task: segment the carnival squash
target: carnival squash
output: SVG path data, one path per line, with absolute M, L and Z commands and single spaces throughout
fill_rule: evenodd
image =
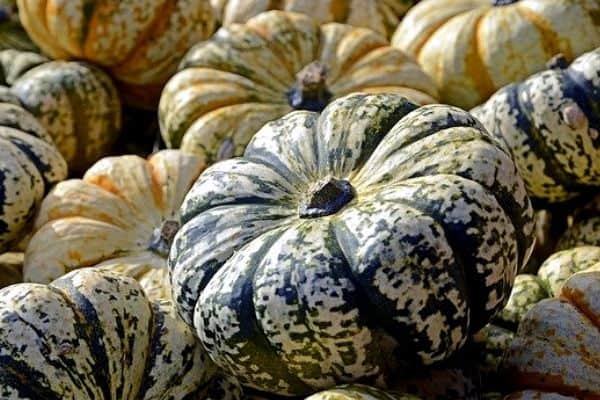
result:
M 472 112 L 512 153 L 531 196 L 551 202 L 566 200 L 600 185 L 600 110 L 597 105 L 600 100 L 600 48 L 578 57 L 569 67 L 565 59 L 559 56 L 553 60 L 549 69 L 532 76 L 524 82 L 511 84 L 497 92 L 489 101 Z
M 544 69 L 545 63 L 560 52 L 570 61 L 580 55 L 597 47 L 600 43 L 600 4 L 595 0 L 423 0 L 409 11 L 394 34 L 392 44 L 415 57 L 423 68 L 437 83 L 442 102 L 466 108 L 471 108 L 482 103 L 498 89 L 510 83 L 518 81 Z
M 516 328 L 523 317 L 532 306 L 543 299 L 551 296 L 544 286 L 543 281 L 540 277 L 530 274 L 518 274 L 514 280 L 513 287 L 506 305 L 498 314 L 494 319 L 503 325 L 507 325 L 512 328 Z
M 554 392 L 580 399 L 596 399 L 600 397 L 600 271 L 577 273 L 570 277 L 562 287 L 558 297 L 541 301 L 530 310 L 521 322 L 515 338 L 509 348 L 505 362 L 508 377 L 507 386 L 517 389 L 528 389 L 549 392 Z
M 557 244 L 557 250 L 565 250 L 580 246 L 600 246 L 600 194 L 579 209 L 574 212 L 573 218 L 573 222 L 560 237 Z
M 115 274 L 87 269 L 73 272 L 47 285 L 27 283 L 10 286 L 0 291 L 0 396 L 4 399 L 82 400 L 87 399 L 121 400 L 190 399 L 212 377 L 215 369 L 190 329 L 177 317 L 170 302 L 149 302 L 136 280 Z
M 18 100 L 6 87 L 0 87 L 0 254 L 19 242 L 25 235 L 32 224 L 37 210 L 45 193 L 57 182 L 67 177 L 67 166 L 64 159 L 53 144 L 52 140 L 40 123 L 29 113 L 20 106 Z
M 124 85 L 124 95 L 131 94 L 131 103 L 155 108 L 161 87 L 175 71 L 178 63 L 190 46 L 212 34 L 215 26 L 215 18 L 208 0 L 134 0 L 126 1 L 76 0 L 67 2 L 58 0 L 18 0 L 21 22 L 35 43 L 47 54 L 56 59 L 74 59 L 85 60 L 106 67 L 116 79 Z
M 517 270 L 526 262 L 533 244 L 533 210 L 512 160 L 469 113 L 446 105 L 417 106 L 398 94 L 352 94 L 332 102 L 321 114 L 298 110 L 263 126 L 248 146 L 243 157 L 222 161 L 203 171 L 181 205 L 182 228 L 177 233 L 168 258 L 174 297 L 183 320 L 194 327 L 213 360 L 245 385 L 279 394 L 303 394 L 338 383 L 372 378 L 382 382 L 392 375 L 395 382 L 419 364 L 430 364 L 447 358 L 463 345 L 468 335 L 482 327 L 506 303 Z
M 117 90 L 110 77 L 99 69 L 89 64 L 80 62 L 50 61 L 35 53 L 19 52 L 8 50 L 0 53 L 1 66 L 7 83 L 11 86 L 11 90 L 19 99 L 21 104 L 38 119 L 48 132 L 68 163 L 71 172 L 80 173 L 96 161 L 107 154 L 118 135 L 121 127 L 121 103 Z
M 102 267 L 131 276 L 139 280 L 149 296 L 153 298 L 171 297 L 165 280 L 168 240 L 177 228 L 179 207 L 185 195 L 203 167 L 195 156 L 182 153 L 176 150 L 166 150 L 157 153 L 145 160 L 137 156 L 108 157 L 99 161 L 86 172 L 82 179 L 67 180 L 57 185 L 44 200 L 35 223 L 35 232 L 26 250 L 24 266 L 24 279 L 31 282 L 47 283 L 74 269 L 92 266 Z
M 224 25 L 247 22 L 250 18 L 275 7 L 281 10 L 302 13 L 310 16 L 320 23 L 337 22 L 367 28 L 389 38 L 399 24 L 401 18 L 416 1 L 412 0 L 286 0 L 279 2 L 274 2 L 263 0 L 210 0 L 219 20 Z
M 600 247 L 596 246 L 580 246 L 565 250 L 559 251 L 552 255 L 543 263 L 538 272 L 538 276 L 541 283 L 550 296 L 558 296 L 563 285 L 572 275 L 578 272 L 585 271 L 600 270 Z
M 387 392 L 369 386 L 357 384 L 345 385 L 314 394 L 306 398 L 306 400 L 420 400 L 420 398 L 409 394 L 403 394 L 399 393 Z
M 179 72 L 166 85 L 160 101 L 159 114 L 162 135 L 167 145 L 198 154 L 207 163 L 240 155 L 254 134 L 267 122 L 278 118 L 295 109 L 321 111 L 331 100 L 353 92 L 390 92 L 399 93 L 418 103 L 433 103 L 437 94 L 433 81 L 402 51 L 391 48 L 385 38 L 369 30 L 336 23 L 321 26 L 303 14 L 271 11 L 253 18 L 244 25 L 236 24 L 220 29 L 213 38 L 192 48 L 182 61 Z

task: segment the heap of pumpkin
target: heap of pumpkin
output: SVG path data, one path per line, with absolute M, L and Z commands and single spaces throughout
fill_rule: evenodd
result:
M 595 0 L 228 0 L 5 0 L 0 3 L 0 288 L 0 395 L 1 399 L 195 400 L 558 399 L 600 399 L 600 161 L 600 4 Z

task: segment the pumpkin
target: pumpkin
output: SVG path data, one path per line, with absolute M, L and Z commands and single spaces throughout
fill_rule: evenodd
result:
M 30 70 L 40 65 L 50 62 L 51 60 L 39 53 L 30 51 L 23 51 L 12 49 L 0 50 L 0 81 L 3 85 L 10 86 L 21 76 Z
M 166 279 L 166 259 L 169 239 L 177 228 L 179 207 L 185 195 L 203 167 L 197 157 L 174 150 L 165 150 L 152 155 L 148 160 L 131 155 L 104 158 L 92 166 L 81 179 L 73 179 L 61 182 L 44 199 L 35 223 L 34 234 L 26 250 L 24 265 L 24 279 L 31 282 L 48 283 L 72 270 L 84 267 L 95 266 L 106 268 L 138 279 L 151 299 L 170 297 Z
M 10 0 L 2 0 L 0 3 L 0 49 L 15 49 L 27 51 L 38 51 L 37 46 L 33 43 L 24 30 L 19 21 L 18 12 L 16 1 Z
M 509 348 L 505 362 L 507 374 L 507 384 L 516 389 L 529 389 L 542 391 L 555 392 L 580 399 L 595 399 L 600 397 L 600 332 L 598 324 L 600 320 L 600 271 L 578 273 L 571 276 L 562 287 L 558 297 L 543 300 L 537 304 L 527 313 L 519 326 L 516 336 Z
M 600 5 L 594 0 L 423 0 L 409 11 L 392 37 L 392 44 L 415 57 L 423 68 L 437 84 L 442 102 L 468 109 L 482 103 L 498 89 L 510 83 L 522 80 L 532 74 L 543 70 L 546 62 L 558 53 L 562 53 L 570 60 L 597 47 L 600 42 Z
M 86 60 L 105 67 L 123 86 L 124 93 L 130 95 L 131 104 L 155 108 L 161 88 L 177 68 L 177 64 L 190 46 L 212 34 L 215 26 L 215 19 L 208 0 L 136 0 L 121 2 L 96 0 L 68 2 L 53 0 L 41 2 L 37 0 L 17 0 L 21 22 L 35 43 L 47 54 L 56 59 L 75 59 Z
M 203 172 L 185 198 L 181 208 L 182 227 L 176 235 L 169 256 L 170 277 L 180 316 L 194 327 L 213 360 L 227 372 L 239 378 L 243 385 L 285 395 L 300 394 L 359 379 L 385 381 L 391 372 L 395 382 L 416 364 L 429 364 L 446 359 L 462 346 L 469 333 L 477 331 L 506 303 L 516 271 L 527 261 L 533 242 L 533 210 L 512 160 L 469 113 L 443 104 L 420 107 L 397 94 L 352 94 L 332 102 L 322 113 L 298 110 L 265 125 L 248 146 L 243 157 L 218 162 Z
M 18 97 L 22 105 L 36 117 L 46 129 L 65 158 L 72 172 L 82 172 L 100 158 L 106 155 L 116 139 L 121 127 L 121 105 L 117 90 L 109 76 L 94 66 L 80 62 L 54 61 L 45 62 L 43 57 L 31 53 L 17 54 L 13 51 L 9 51 L 6 55 L 0 54 L 5 75 L 13 93 Z
M 408 394 L 406 394 L 387 392 L 382 391 L 376 388 L 365 385 L 355 384 L 345 385 L 336 388 L 323 391 L 312 395 L 306 398 L 306 400 L 418 400 L 421 398 Z
M 0 254 L 0 288 L 14 284 L 19 283 L 23 281 L 22 275 L 23 257 L 23 253 L 19 252 L 7 252 L 9 253 Z
M 25 236 L 33 221 L 37 209 L 44 195 L 53 184 L 67 177 L 67 166 L 64 159 L 52 143 L 52 139 L 38 121 L 18 104 L 18 100 L 6 87 L 0 87 L 0 254 L 6 251 L 16 244 Z
M 576 210 L 573 217 L 574 221 L 572 225 L 561 235 L 556 246 L 557 250 L 564 250 L 579 246 L 600 246 L 600 196 L 596 196 L 593 200 Z
M 542 299 L 549 297 L 548 293 L 539 277 L 531 274 L 518 274 L 514 281 L 513 287 L 506 305 L 494 319 L 498 322 L 516 328 L 519 322 L 531 307 Z
M 471 111 L 485 127 L 510 149 L 531 196 L 550 202 L 563 201 L 600 185 L 600 115 L 596 115 L 600 88 L 600 48 L 581 56 L 568 67 L 565 60 L 558 57 L 554 66 L 529 78 L 523 82 L 509 85 L 498 92 L 487 103 Z
M 560 290 L 569 277 L 578 272 L 596 270 L 600 270 L 600 247 L 596 246 L 580 246 L 573 248 L 557 252 L 550 256 L 541 266 L 538 274 L 540 281 L 548 293 L 552 296 L 557 296 L 560 292 Z
M 410 0 L 330 0 L 323 1 L 312 0 L 285 0 L 274 4 L 277 9 L 309 15 L 320 23 L 337 22 L 367 28 L 376 32 L 389 38 L 398 25 L 401 18 L 416 1 Z M 215 10 L 215 12 L 222 24 L 227 25 L 234 23 L 245 23 L 252 17 L 269 10 L 273 9 L 273 2 L 262 0 L 211 0 L 211 4 Z
M 397 92 L 419 103 L 435 103 L 436 90 L 430 78 L 405 54 L 389 46 L 385 38 L 369 30 L 336 23 L 321 26 L 304 15 L 279 11 L 271 11 L 252 18 L 244 25 L 236 24 L 219 30 L 213 38 L 192 48 L 184 58 L 179 71 L 167 84 L 162 95 L 159 108 L 161 133 L 168 147 L 173 147 L 198 154 L 207 163 L 240 155 L 254 134 L 267 122 L 278 118 L 293 110 L 302 109 L 320 111 L 332 100 L 353 92 Z
M 93 399 L 116 400 L 189 399 L 214 375 L 214 367 L 200 346 L 193 333 L 177 316 L 169 301 L 148 301 L 137 281 L 116 274 L 88 269 L 73 272 L 47 285 L 27 283 L 10 286 L 0 290 L 0 392 L 5 399 L 23 399 L 70 400 Z

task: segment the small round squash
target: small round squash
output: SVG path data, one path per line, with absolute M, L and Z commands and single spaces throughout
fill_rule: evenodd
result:
M 556 392 L 579 399 L 595 399 L 600 397 L 600 271 L 577 273 L 570 277 L 562 287 L 557 298 L 543 300 L 534 306 L 526 315 L 519 326 L 517 333 L 508 350 L 504 365 L 507 371 L 507 386 L 517 389 L 532 389 L 549 392 Z
M 0 87 L 0 254 L 19 242 L 26 234 L 31 225 L 44 195 L 55 183 L 67 178 L 67 164 L 52 142 L 53 141 L 37 119 L 19 105 L 18 99 L 5 87 Z
M 278 118 L 293 110 L 302 109 L 319 112 L 332 100 L 353 92 L 388 92 L 399 93 L 420 104 L 435 102 L 437 92 L 431 79 L 404 53 L 389 46 L 385 38 L 369 30 L 336 23 L 320 26 L 313 20 L 301 14 L 278 11 L 270 11 L 250 19 L 245 25 L 236 24 L 219 30 L 213 38 L 192 48 L 182 61 L 179 72 L 166 85 L 160 101 L 159 114 L 161 133 L 167 145 L 197 154 L 208 164 L 215 161 L 241 155 L 254 134 L 267 122 Z
M 47 54 L 56 59 L 75 59 L 84 60 L 106 67 L 117 80 L 123 84 L 124 94 L 132 95 L 130 102 L 155 109 L 162 86 L 175 71 L 178 63 L 190 46 L 208 37 L 214 31 L 215 18 L 208 0 L 140 0 L 118 1 L 86 0 L 50 0 L 46 1 L 32 0 L 17 0 L 21 22 L 35 43 Z
M 424 70 L 433 78 L 439 88 L 441 100 L 445 103 L 459 106 L 466 109 L 479 105 L 500 88 L 510 83 L 518 81 L 544 69 L 546 62 L 558 53 L 563 53 L 569 61 L 585 52 L 595 49 L 600 43 L 599 3 L 595 0 L 423 0 L 409 11 L 392 37 L 392 44 L 415 57 Z
M 26 250 L 24 268 L 25 281 L 47 283 L 74 269 L 91 266 L 103 267 L 138 279 L 150 297 L 155 298 L 171 297 L 166 276 L 166 257 L 169 249 L 168 245 L 177 228 L 179 207 L 186 193 L 201 171 L 202 166 L 197 157 L 174 150 L 164 150 L 153 155 L 147 160 L 131 155 L 104 158 L 91 167 L 81 179 L 73 179 L 62 182 L 53 189 L 44 200 L 35 223 L 35 232 Z
M 401 18 L 416 1 L 412 0 L 286 0 L 275 2 L 277 9 L 306 14 L 321 23 L 336 22 L 367 28 L 389 38 L 399 24 Z M 263 0 L 210 0 L 212 5 L 219 19 L 223 25 L 246 22 L 252 17 L 269 10 L 273 9 L 274 2 Z
M 512 327 L 516 328 L 523 317 L 532 306 L 543 299 L 551 296 L 545 288 L 542 279 L 536 275 L 528 274 L 518 274 L 515 279 L 508 301 L 504 308 L 499 312 L 495 319 Z
M 579 57 L 569 66 L 564 58 L 556 57 L 550 69 L 532 76 L 523 82 L 509 85 L 500 90 L 486 103 L 471 111 L 485 127 L 510 149 L 531 196 L 551 202 L 563 201 L 600 186 L 600 113 L 596 105 L 600 99 L 600 48 Z
M 448 358 L 505 305 L 517 270 L 527 261 L 533 244 L 533 209 L 512 159 L 470 114 L 457 108 L 443 105 L 418 106 L 397 94 L 352 94 L 332 102 L 322 113 L 296 111 L 263 126 L 248 146 L 243 157 L 222 161 L 204 170 L 181 205 L 182 227 L 176 235 L 169 257 L 170 279 L 180 315 L 194 327 L 213 360 L 245 385 L 279 394 L 298 395 L 357 379 L 400 380 L 416 364 L 431 364 Z
M 205 385 L 215 372 L 215 368 L 189 328 L 177 317 L 172 304 L 166 301 L 151 302 L 144 295 L 140 286 L 135 280 L 115 274 L 88 269 L 73 272 L 47 285 L 27 283 L 15 285 L 0 290 L 0 393 L 3 399 L 81 400 L 86 399 L 121 400 L 189 399 Z
M 540 281 L 550 296 L 557 296 L 565 282 L 574 274 L 578 272 L 585 271 L 600 270 L 600 247 L 596 246 L 579 246 L 566 250 L 558 251 L 552 255 L 543 263 L 538 272 L 538 276 Z

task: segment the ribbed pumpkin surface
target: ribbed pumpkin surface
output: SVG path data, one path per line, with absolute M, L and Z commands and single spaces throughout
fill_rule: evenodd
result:
M 483 102 L 498 89 L 510 83 L 524 79 L 530 75 L 544 69 L 546 61 L 561 52 L 571 61 L 578 56 L 597 47 L 600 43 L 600 4 L 595 0 L 423 0 L 409 11 L 392 37 L 392 44 L 414 56 L 439 87 L 442 102 L 466 108 L 471 108 Z
M 242 154 L 245 147 L 255 133 L 267 122 L 278 118 L 293 110 L 293 94 L 297 94 L 297 75 L 316 62 L 323 68 L 325 94 L 317 99 L 308 98 L 306 102 L 295 106 L 302 109 L 320 110 L 331 100 L 353 92 L 388 92 L 399 93 L 418 103 L 434 103 L 437 93 L 432 81 L 411 59 L 399 50 L 391 48 L 385 38 L 369 30 L 334 23 L 321 26 L 304 15 L 271 10 L 254 18 L 243 25 L 235 25 L 219 30 L 213 38 L 192 48 L 181 63 L 180 70 L 166 85 L 161 98 L 159 116 L 163 138 L 169 147 L 178 147 L 197 154 L 208 163 Z
M 553 202 L 565 200 L 600 186 L 600 111 L 597 106 L 600 99 L 600 48 L 581 56 L 567 68 L 566 61 L 558 59 L 554 67 L 531 77 L 521 83 L 512 84 L 500 90 L 488 102 L 472 111 L 488 130 L 505 143 L 512 153 L 531 196 Z
M 88 270 L 75 271 L 48 285 L 34 284 L 13 285 L 0 291 L 0 393 L 3 399 L 24 400 L 81 400 L 85 399 L 122 400 L 189 399 L 214 374 L 214 367 L 189 328 L 177 317 L 170 302 L 150 302 L 144 295 L 140 286 L 135 280 L 106 272 Z
M 137 278 L 151 298 L 170 297 L 168 284 L 165 280 L 168 246 L 162 238 L 163 227 L 171 221 L 177 221 L 179 209 L 185 195 L 203 167 L 196 157 L 176 150 L 163 150 L 145 160 L 137 156 L 121 156 L 104 158 L 89 169 L 81 179 L 66 180 L 57 185 L 44 200 L 35 223 L 35 232 L 26 250 L 24 270 L 25 281 L 47 283 L 74 269 L 92 266 L 100 266 Z
M 264 126 L 245 150 L 244 157 L 219 162 L 206 170 L 192 187 L 181 208 L 183 227 L 178 231 L 169 256 L 170 277 L 179 311 L 186 322 L 193 325 L 214 361 L 249 386 L 278 393 L 301 394 L 342 381 L 390 376 L 397 380 L 404 372 L 401 362 L 429 364 L 447 358 L 464 343 L 468 334 L 481 328 L 506 302 L 517 270 L 527 261 L 533 243 L 533 213 L 522 182 L 511 159 L 471 115 L 457 108 L 441 105 L 419 107 L 398 95 L 353 95 L 335 101 L 321 113 L 297 111 Z

